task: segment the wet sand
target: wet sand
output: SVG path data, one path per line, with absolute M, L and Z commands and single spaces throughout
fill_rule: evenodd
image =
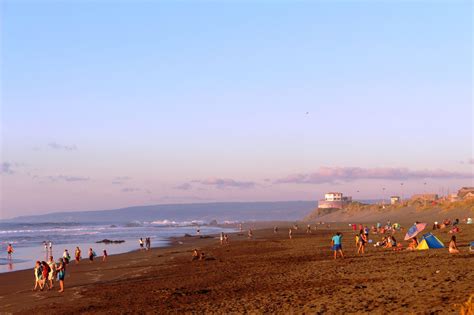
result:
M 249 241 L 245 235 L 231 235 L 230 244 L 221 246 L 217 239 L 177 238 L 171 247 L 111 256 L 107 263 L 82 261 L 79 265 L 69 264 L 66 280 L 66 292 L 62 294 L 55 291 L 43 292 L 32 292 L 33 282 L 33 270 L 19 271 L 0 275 L 0 313 L 48 314 L 71 313 L 295 313 L 373 313 L 377 314 L 394 313 L 398 314 L 459 313 L 459 305 L 467 300 L 470 294 L 474 294 L 474 253 L 469 253 L 468 242 L 474 239 L 474 225 L 461 225 L 462 232 L 457 234 L 461 255 L 450 255 L 446 249 L 410 252 L 406 251 L 399 252 L 368 246 L 365 256 L 357 256 L 353 234 L 344 223 L 338 226 L 320 227 L 311 234 L 305 234 L 305 227 L 293 232 L 293 240 L 288 239 L 288 225 L 281 225 L 279 234 L 268 228 L 254 231 L 254 239 Z M 343 246 L 346 255 L 346 259 L 333 260 L 329 242 L 336 228 L 344 233 Z M 197 261 L 191 262 L 191 249 L 197 246 L 215 260 Z M 450 235 L 446 229 L 434 233 L 447 245 Z M 395 235 L 400 241 L 404 234 L 399 233 Z M 371 239 L 378 241 L 380 237 L 374 235 Z

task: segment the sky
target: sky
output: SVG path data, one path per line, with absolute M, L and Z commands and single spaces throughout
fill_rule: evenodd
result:
M 474 184 L 472 24 L 473 3 L 469 1 L 227 1 L 23 1 L 4 0 L 0 2 L 1 32 L 1 105 L 0 218 L 59 211 L 110 209 L 134 205 L 226 201 L 319 200 L 326 191 L 340 191 L 357 199 L 385 198 L 391 195 L 407 196 L 417 192 L 447 193 Z

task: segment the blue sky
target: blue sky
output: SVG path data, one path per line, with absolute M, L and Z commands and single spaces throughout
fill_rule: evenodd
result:
M 327 190 L 338 189 L 353 195 L 358 189 L 361 198 L 379 197 L 382 186 L 399 195 L 400 182 L 405 182 L 406 194 L 425 189 L 437 192 L 473 184 L 472 37 L 472 3 L 468 1 L 362 1 L 319 2 L 261 1 L 88 1 L 7 1 L 2 1 L 2 108 L 2 216 L 53 211 L 108 208 L 139 204 L 178 202 L 317 199 Z

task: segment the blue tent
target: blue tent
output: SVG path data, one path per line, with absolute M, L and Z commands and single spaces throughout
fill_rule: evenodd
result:
M 443 243 L 435 236 L 431 233 L 428 233 L 423 235 L 422 239 L 417 248 L 419 250 L 432 249 L 443 248 L 445 247 Z

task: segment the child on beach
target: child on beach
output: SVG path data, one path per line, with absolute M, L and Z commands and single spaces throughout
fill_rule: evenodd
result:
M 103 253 L 103 257 L 102 261 L 104 262 L 108 261 L 107 260 L 108 255 L 106 250 L 104 248 Z
M 449 249 L 449 253 L 454 254 L 458 254 L 460 252 L 458 248 L 457 249 L 456 241 L 456 237 L 457 236 L 453 235 L 449 244 L 448 251 Z
M 35 267 L 34 268 L 35 284 L 33 290 L 34 291 L 36 291 L 39 286 L 40 291 L 41 290 L 43 289 L 42 284 L 42 266 L 40 261 L 36 261 Z
M 10 242 L 7 247 L 7 257 L 10 261 L 12 259 L 12 255 L 14 251 L 13 247 L 12 246 Z
M 142 238 L 140 238 L 139 241 L 139 245 L 141 250 L 145 249 L 144 248 L 144 243 Z
M 253 237 L 253 233 L 251 229 L 249 229 L 248 232 L 248 239 L 252 239 Z
M 61 258 L 57 267 L 56 266 L 57 275 L 60 285 L 60 290 L 57 291 L 61 293 L 64 292 L 64 282 L 66 271 L 66 264 L 64 260 L 64 258 Z
M 417 248 L 418 244 L 417 238 L 415 237 L 413 237 L 407 248 L 407 250 L 415 250 Z
M 337 253 L 339 252 L 341 256 L 341 258 L 345 258 L 344 257 L 342 249 L 342 234 L 339 232 L 337 232 L 336 235 L 333 236 L 331 242 L 332 248 L 334 252 L 334 259 L 337 259 Z

